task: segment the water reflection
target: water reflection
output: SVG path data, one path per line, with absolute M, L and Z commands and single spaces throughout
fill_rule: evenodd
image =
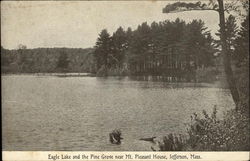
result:
M 185 123 L 190 122 L 190 115 L 194 112 L 198 113 L 204 109 L 211 113 L 213 106 L 217 105 L 219 111 L 218 115 L 222 117 L 222 112 L 229 108 L 233 108 L 233 102 L 228 90 L 205 85 L 198 85 L 194 83 L 172 83 L 160 81 L 138 80 L 127 77 L 110 77 L 106 78 L 84 77 L 68 77 L 42 76 L 11 75 L 2 77 L 2 86 L 3 138 L 3 150 L 39 150 L 46 151 L 53 150 L 98 151 L 120 151 L 147 150 L 151 151 L 150 146 L 138 139 L 156 136 L 163 136 L 169 133 L 185 133 Z M 121 129 L 123 137 L 122 143 L 118 146 L 110 143 L 108 134 L 115 129 Z

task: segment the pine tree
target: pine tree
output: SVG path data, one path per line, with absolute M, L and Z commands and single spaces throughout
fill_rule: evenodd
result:
M 228 53 L 230 56 L 231 57 L 233 53 L 234 48 L 235 40 L 237 36 L 238 31 L 238 27 L 237 26 L 235 17 L 231 15 L 228 15 L 230 16 L 226 19 L 225 26 L 225 32 L 227 45 L 227 49 Z M 218 47 L 222 45 L 221 41 L 217 40 L 218 41 L 214 41 L 217 43 L 217 47 Z M 220 29 L 219 32 L 215 34 L 220 37 L 222 33 L 221 33 Z
M 114 64 L 115 64 L 121 67 L 122 62 L 124 61 L 125 55 L 125 51 L 127 48 L 127 40 L 126 33 L 123 29 L 122 27 L 119 27 L 115 33 L 113 34 L 112 39 L 112 43 L 113 47 L 112 50 L 112 54 L 110 55 L 110 59 L 113 60 Z
M 212 44 L 212 38 L 210 32 L 208 32 L 203 21 L 199 20 L 194 20 L 190 23 L 186 25 L 188 26 L 184 29 L 184 35 L 181 41 L 181 45 L 183 45 L 179 47 L 182 48 L 183 52 L 188 58 L 188 60 L 195 62 L 195 67 L 208 66 L 212 64 L 213 52 L 214 50 Z
M 243 66 L 242 65 L 248 66 L 249 60 L 249 14 L 242 23 L 241 26 L 239 33 L 238 32 L 239 37 L 236 38 L 235 42 L 235 46 L 234 59 L 238 60 L 237 61 L 237 65 L 239 66 Z
M 107 30 L 105 29 L 100 32 L 102 33 L 100 33 L 95 46 L 95 50 L 94 54 L 97 65 L 97 71 L 100 67 L 105 66 L 106 69 L 108 66 L 108 57 L 111 52 L 111 39 L 109 34 Z

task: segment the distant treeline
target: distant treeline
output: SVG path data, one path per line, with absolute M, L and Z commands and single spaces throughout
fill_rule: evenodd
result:
M 79 48 L 80 49 L 72 48 L 41 48 L 31 49 L 21 48 L 14 50 L 8 50 L 1 47 L 1 68 L 2 73 L 40 73 L 71 72 L 92 72 L 93 56 L 92 52 L 94 52 L 92 48 L 83 49 Z

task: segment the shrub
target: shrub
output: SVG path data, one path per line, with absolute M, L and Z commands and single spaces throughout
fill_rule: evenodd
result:
M 224 119 L 219 120 L 217 117 L 217 111 L 215 107 L 210 117 L 204 110 L 203 113 L 203 118 L 199 118 L 197 114 L 192 115 L 192 123 L 188 129 L 188 133 L 189 137 L 187 144 L 189 144 L 192 150 L 220 151 L 233 151 L 235 150 L 240 151 L 249 150 L 249 118 L 241 113 L 234 110 L 231 110 L 226 113 Z
M 187 139 L 181 135 L 168 134 L 159 145 L 160 151 L 181 151 L 185 150 L 200 151 L 249 151 L 250 149 L 249 136 L 250 132 L 249 117 L 239 111 L 231 110 L 226 113 L 223 119 L 218 119 L 217 114 L 217 110 L 215 106 L 211 115 L 207 114 L 205 110 L 200 118 L 195 112 L 191 117 L 191 122 L 188 127 L 187 131 L 188 135 Z
M 249 118 L 249 62 L 247 66 L 243 66 L 238 68 L 236 68 L 235 76 L 236 80 L 237 88 L 239 92 L 240 100 L 239 111 L 241 111 L 242 114 L 246 114 Z
M 163 142 L 160 142 L 159 145 L 160 151 L 180 151 L 184 150 L 184 149 L 186 143 L 186 141 L 182 135 L 175 135 L 171 133 L 169 134 L 163 138 Z

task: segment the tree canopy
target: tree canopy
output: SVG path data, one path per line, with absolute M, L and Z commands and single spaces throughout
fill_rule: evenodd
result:
M 102 30 L 97 40 L 95 48 L 95 57 L 98 68 L 104 65 L 110 68 L 119 66 L 120 68 L 124 63 L 129 65 L 134 64 L 140 65 L 144 64 L 145 67 L 148 63 L 152 63 L 153 59 L 151 62 L 144 62 L 151 57 L 158 57 L 161 55 L 167 55 L 171 53 L 179 55 L 188 66 L 190 61 L 194 62 L 196 67 L 205 66 L 209 66 L 213 64 L 213 58 L 214 48 L 212 44 L 213 40 L 210 33 L 205 26 L 204 22 L 200 20 L 193 20 L 192 22 L 188 23 L 178 18 L 174 21 L 153 22 L 150 25 L 145 22 L 141 23 L 133 32 L 130 27 L 126 31 L 121 27 L 119 27 L 116 32 L 115 31 L 111 37 L 106 30 Z

